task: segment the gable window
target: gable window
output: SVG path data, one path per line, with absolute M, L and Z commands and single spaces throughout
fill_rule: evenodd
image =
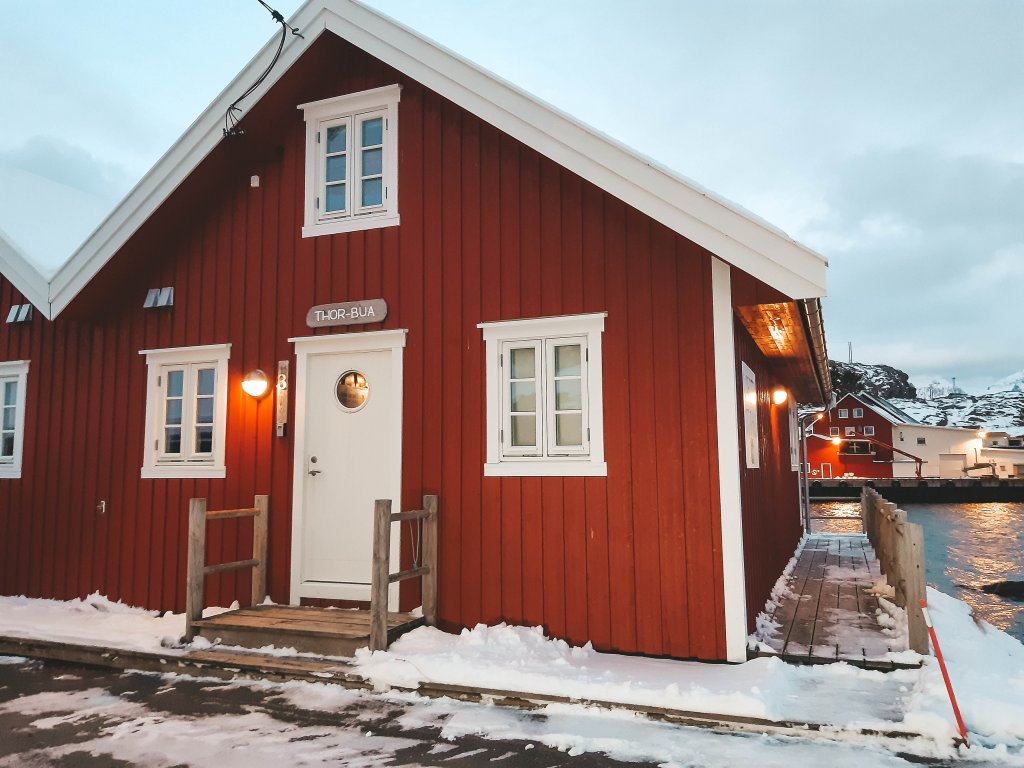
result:
M 848 409 L 839 409 L 838 412 L 838 418 L 844 419 L 848 418 L 849 414 L 849 413 Z
M 305 212 L 302 237 L 310 237 L 399 225 L 398 204 L 397 151 L 399 84 L 300 105 L 306 121 Z
M 224 477 L 226 473 L 224 462 L 227 402 L 227 365 L 230 354 L 230 344 L 141 351 L 146 356 L 148 368 L 147 413 L 144 458 L 141 476 L 145 478 L 168 477 L 182 478 L 201 477 Z
M 845 430 L 845 435 L 848 436 L 855 436 L 856 434 L 856 428 L 854 427 L 846 427 Z
M 863 434 L 866 436 L 875 436 L 875 427 L 870 425 L 866 425 L 863 429 Z
M 838 427 L 831 427 L 830 426 L 829 431 L 830 436 L 839 436 L 840 434 L 840 428 Z
M 481 323 L 486 349 L 487 409 L 487 462 L 483 470 L 487 476 L 568 475 L 607 475 L 607 467 L 604 460 L 601 343 L 605 313 Z
M 24 434 L 25 402 L 27 375 L 29 365 L 28 361 L 0 362 L 0 478 L 20 478 L 22 465 L 22 449 Z
M 863 418 L 864 414 L 863 408 L 853 408 L 853 418 Z

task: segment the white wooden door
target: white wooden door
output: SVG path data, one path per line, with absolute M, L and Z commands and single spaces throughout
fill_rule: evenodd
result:
M 307 349 L 296 348 L 299 360 L 297 414 L 295 481 L 298 504 L 293 525 L 293 603 L 302 597 L 368 600 L 371 574 L 374 500 L 390 497 L 395 512 L 400 502 L 401 439 L 401 349 L 350 349 L 363 334 L 354 334 L 320 345 L 311 340 Z M 393 570 L 397 568 L 397 535 L 393 535 Z M 364 343 L 372 347 L 378 334 L 366 334 Z

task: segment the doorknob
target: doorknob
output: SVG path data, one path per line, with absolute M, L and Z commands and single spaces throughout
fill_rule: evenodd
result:
M 321 470 L 310 467 L 308 470 L 308 474 L 311 476 L 315 476 L 321 474 Z M 312 465 L 316 464 L 318 460 L 317 456 L 311 456 L 309 460 L 309 464 Z

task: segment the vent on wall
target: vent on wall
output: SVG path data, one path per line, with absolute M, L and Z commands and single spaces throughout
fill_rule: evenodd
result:
M 162 288 L 153 288 L 148 291 L 144 304 L 144 308 L 148 309 L 174 306 L 174 291 L 173 287 L 164 287 Z
M 6 322 L 9 324 L 29 322 L 32 318 L 33 314 L 33 308 L 31 304 L 14 304 L 11 308 L 7 317 Z

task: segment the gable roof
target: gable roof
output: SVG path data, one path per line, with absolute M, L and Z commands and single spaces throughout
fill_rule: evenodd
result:
M 582 123 L 389 18 L 353 0 L 308 0 L 289 20 L 305 37 L 288 36 L 278 64 L 245 102 L 246 109 L 261 98 L 322 33 L 330 31 L 419 82 L 723 259 L 794 299 L 812 299 L 824 295 L 827 260 L 750 213 L 715 196 L 690 181 Z M 242 70 L 49 281 L 37 270 L 0 247 L 0 270 L 47 318 L 57 317 L 139 228 L 220 142 L 224 111 L 270 63 L 278 44 L 275 36 Z
M 867 392 L 849 393 L 838 401 L 837 406 L 848 398 L 855 400 L 884 418 L 892 424 L 911 425 L 920 425 L 920 422 L 885 399 Z

